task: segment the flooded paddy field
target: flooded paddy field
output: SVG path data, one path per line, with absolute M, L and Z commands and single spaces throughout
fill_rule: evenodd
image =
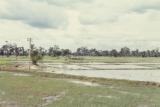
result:
M 141 81 L 159 82 L 160 82 L 160 63 L 112 63 L 77 63 L 71 64 L 73 63 L 68 64 L 64 63 L 45 63 L 47 70 L 44 70 L 44 71 L 61 74 L 65 74 L 82 76 L 93 77 L 104 78 L 119 79 Z
M 37 72 L 28 72 L 28 61 L 18 61 L 11 65 L 11 68 L 18 69 L 17 71 L 8 72 L 2 71 L 0 73 L 0 107 L 47 107 L 83 107 L 145 107 L 159 107 L 160 103 L 159 101 L 160 97 L 159 95 L 160 91 L 159 84 L 153 83 L 151 82 L 156 82 L 160 83 L 160 63 L 135 63 L 121 63 L 117 61 L 117 63 L 90 62 L 89 63 L 67 62 L 68 63 L 60 62 L 43 62 L 39 63 L 39 66 L 35 66 L 31 65 L 31 70 L 35 71 Z M 144 82 L 133 82 L 136 81 L 149 81 L 152 83 Z M 130 81 L 123 81 L 125 80 L 132 80 Z M 67 74 L 69 75 L 62 75 Z

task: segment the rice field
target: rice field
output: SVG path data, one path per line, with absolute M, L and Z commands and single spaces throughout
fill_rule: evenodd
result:
M 113 84 L 109 84 L 111 81 L 108 81 L 108 85 L 106 80 L 106 85 L 101 85 L 101 84 L 84 81 L 80 80 L 53 78 L 44 77 L 30 74 L 23 73 L 7 72 L 0 72 L 0 107 L 159 107 L 160 105 L 160 101 L 159 103 L 160 98 L 159 94 L 160 92 L 160 88 L 155 86 L 139 85 L 132 83 L 132 85 L 127 82 L 122 82 L 124 83 L 120 84 L 115 80 L 112 80 Z
M 15 57 L 1 57 L 0 59 L 1 61 L 0 66 L 6 68 L 8 67 L 11 72 L 4 71 L 0 71 L 0 107 L 160 107 L 160 90 L 159 86 L 160 82 L 160 58 L 136 58 L 132 57 L 128 58 L 118 57 L 120 58 L 104 57 L 84 57 L 77 61 L 78 60 L 67 59 L 63 57 L 56 58 L 54 57 L 46 57 L 39 63 L 40 67 L 31 67 L 31 69 L 34 68 L 34 72 L 28 72 L 28 57 L 18 57 L 15 61 Z M 19 65 L 16 68 L 15 65 Z M 11 71 L 13 67 L 14 71 Z

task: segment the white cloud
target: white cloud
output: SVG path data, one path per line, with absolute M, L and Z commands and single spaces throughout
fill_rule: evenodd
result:
M 96 0 L 42 0 L 39 2 L 43 1 L 44 2 L 48 2 L 46 3 L 59 6 L 66 7 L 73 7 L 71 8 L 76 7 L 79 5 L 84 5 L 86 3 L 91 3 L 95 1 Z M 38 1 L 40 0 L 36 0 L 34 1 Z
M 159 32 L 160 24 L 160 17 L 159 0 L 124 0 L 122 1 L 116 0 L 56 0 L 12 0 L 0 0 L 0 35 L 1 41 L 10 40 L 18 42 L 21 45 L 25 45 L 27 36 L 31 36 L 36 44 L 46 47 L 56 44 L 60 45 L 63 48 L 67 48 L 74 49 L 80 46 L 84 46 L 93 47 L 100 49 L 115 48 L 119 48 L 123 46 L 128 46 L 132 48 L 139 48 L 146 49 L 155 48 L 159 47 L 160 43 L 157 41 L 160 41 L 160 30 Z
M 15 20 L 19 20 L 34 27 L 45 28 L 65 28 L 67 25 L 67 18 L 65 17 L 65 13 L 63 9 L 62 11 L 62 8 L 55 6 L 51 6 L 44 2 L 32 2 L 28 0 L 11 0 L 13 1 L 8 1 L 8 5 L 7 6 L 6 11 L 2 12 L 0 15 L 0 17 L 4 19 Z
M 146 0 L 148 1 L 144 0 L 140 0 L 140 1 L 135 3 L 135 4 L 132 8 L 131 10 L 137 12 L 142 13 L 146 12 L 150 10 L 158 10 L 159 12 L 160 8 L 160 1 L 158 0 Z

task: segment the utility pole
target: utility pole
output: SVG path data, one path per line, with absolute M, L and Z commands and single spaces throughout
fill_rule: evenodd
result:
M 32 38 L 27 38 L 27 40 L 29 43 L 29 70 L 30 72 L 30 68 L 31 64 L 30 65 L 31 59 L 31 44 Z

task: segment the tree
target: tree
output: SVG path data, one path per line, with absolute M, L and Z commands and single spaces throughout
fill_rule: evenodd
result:
M 59 47 L 60 46 L 54 45 L 54 47 L 50 47 L 48 51 L 49 56 L 56 56 L 54 57 L 59 56 L 62 54 L 62 53 Z
M 94 48 L 89 50 L 89 55 L 92 56 L 98 56 L 99 54 L 99 52 Z
M 122 55 L 120 56 L 130 56 L 130 49 L 128 47 L 125 47 L 121 48 L 120 54 Z
M 139 50 L 137 49 L 131 52 L 132 57 L 133 56 L 137 56 L 138 58 L 139 54 Z
M 71 54 L 71 51 L 68 49 L 62 49 L 61 52 L 62 56 L 67 56 Z
M 109 51 L 107 50 L 103 51 L 102 52 L 102 56 L 109 56 Z
M 43 56 L 39 49 L 35 48 L 34 45 L 31 45 L 31 57 L 32 63 L 33 65 L 37 65 L 37 62 L 43 58 Z
M 117 57 L 118 55 L 118 53 L 116 49 L 112 49 L 114 50 L 111 50 L 110 55 L 111 53 L 111 56 Z
M 77 55 L 79 55 L 84 56 L 89 55 L 89 51 L 87 47 L 81 47 L 77 49 Z

